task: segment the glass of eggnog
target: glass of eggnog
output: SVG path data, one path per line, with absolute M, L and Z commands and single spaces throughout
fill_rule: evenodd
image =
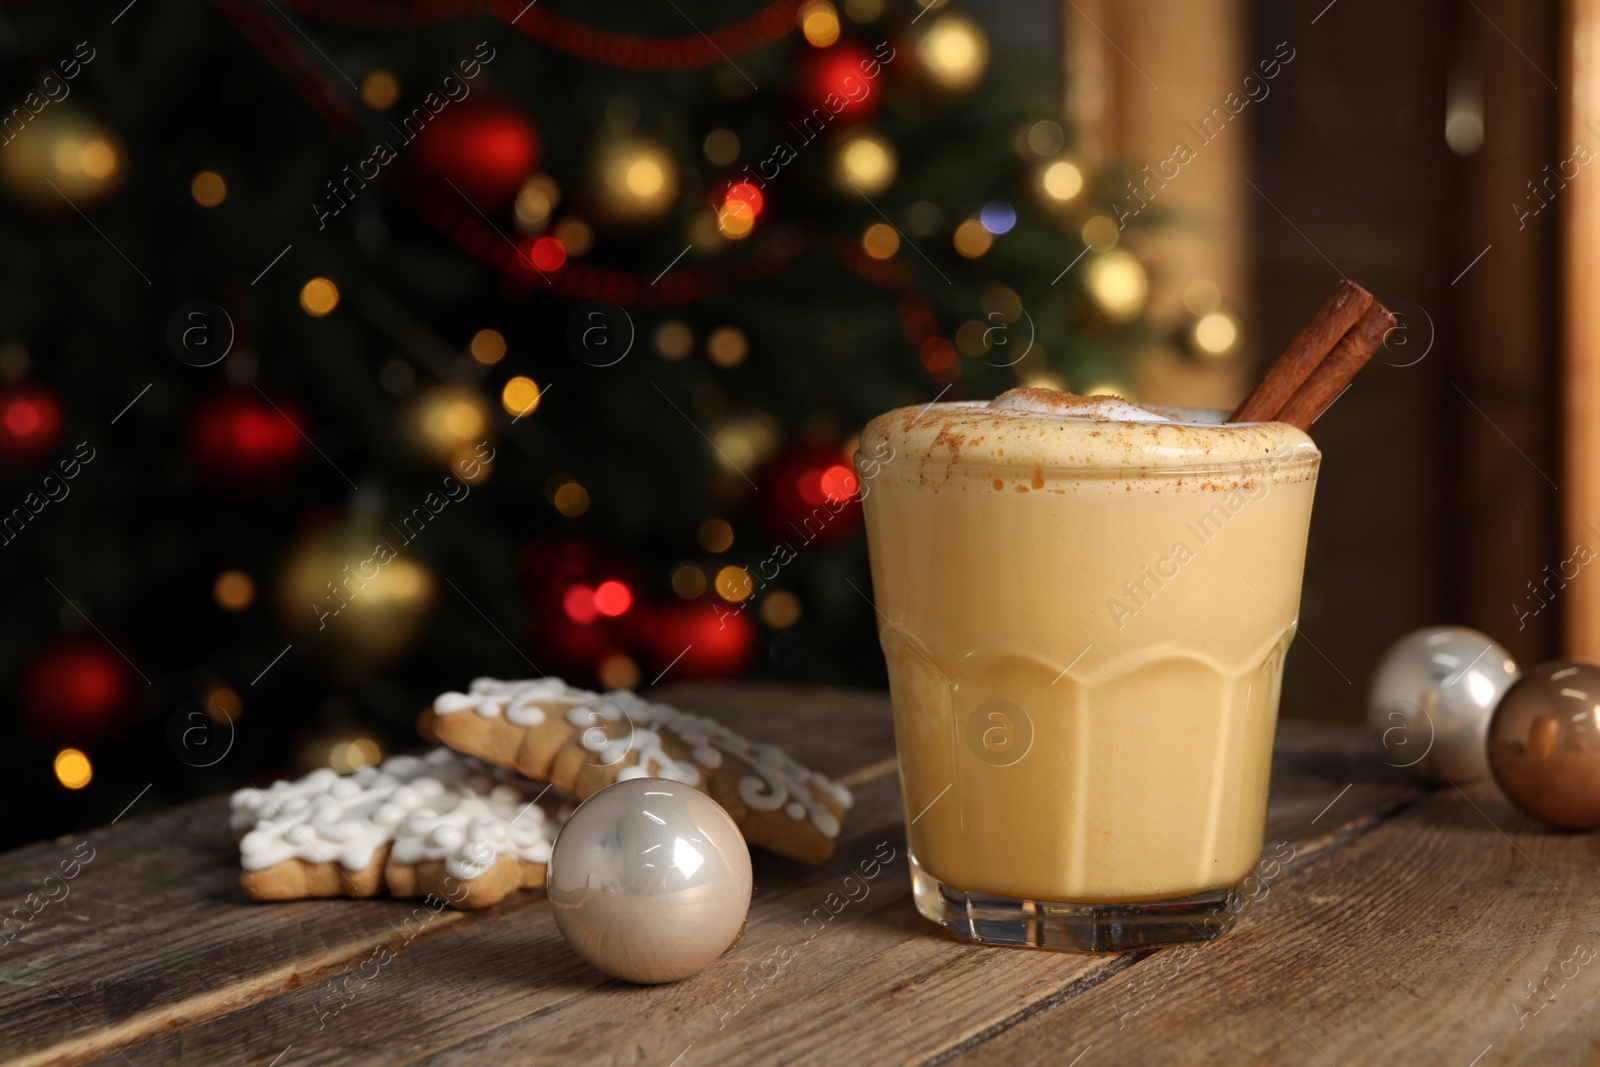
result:
M 1139 406 L 1117 398 L 1018 388 L 990 402 L 950 402 L 888 412 L 865 427 L 858 455 L 880 639 L 887 662 L 915 901 L 922 915 L 979 942 L 1099 951 L 1209 939 L 1231 927 L 1261 849 L 1283 663 L 1296 629 L 1305 547 L 1320 454 L 1306 433 L 1278 422 L 1224 424 L 1225 413 Z

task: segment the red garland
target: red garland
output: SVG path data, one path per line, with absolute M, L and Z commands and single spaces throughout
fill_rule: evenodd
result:
M 325 76 L 311 67 L 304 47 L 300 42 L 285 36 L 271 18 L 250 0 L 213 0 L 246 39 L 259 48 L 297 87 L 301 96 L 335 132 L 348 137 L 360 128 L 359 121 Z
M 796 13 L 800 0 L 777 0 L 747 18 L 704 34 L 696 33 L 677 37 L 653 38 L 597 30 L 547 11 L 544 7 L 516 0 L 288 0 L 291 7 L 323 21 L 374 28 L 430 25 L 486 11 L 528 36 L 556 50 L 586 61 L 622 68 L 657 71 L 702 69 L 776 42 L 797 28 Z
M 675 269 L 653 281 L 640 274 L 585 266 L 570 261 L 550 271 L 539 272 L 507 235 L 489 225 L 454 195 L 428 190 L 399 173 L 391 185 L 398 196 L 410 203 L 426 223 L 465 251 L 535 291 L 544 290 L 583 300 L 601 299 L 621 305 L 672 306 L 704 299 L 778 274 L 804 251 L 804 247 L 786 248 L 777 240 L 758 243 L 745 258 L 712 266 Z

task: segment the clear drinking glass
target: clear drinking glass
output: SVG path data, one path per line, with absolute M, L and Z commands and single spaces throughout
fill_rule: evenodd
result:
M 888 668 L 915 898 L 922 915 L 979 942 L 1099 951 L 1213 938 L 1230 928 L 1261 848 L 1283 661 L 1295 632 L 1306 540 L 1320 453 L 1303 433 L 1281 424 L 1220 425 L 1221 413 L 1186 413 L 1208 425 L 1085 424 L 996 456 L 981 404 L 892 412 L 867 427 L 858 456 L 880 637 Z

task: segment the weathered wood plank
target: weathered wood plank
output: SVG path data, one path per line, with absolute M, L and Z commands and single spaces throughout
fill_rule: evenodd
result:
M 1600 844 L 1594 836 L 1552 832 L 1515 811 L 1486 783 L 1466 790 L 1443 789 L 1316 862 L 1294 861 L 1252 917 L 1211 950 L 1164 964 L 1172 950 L 1162 950 L 1045 1016 L 1029 1020 L 975 1049 L 974 1063 L 1013 1064 L 1094 1047 L 1084 1062 L 1434 1063 L 1468 1065 L 1594 1063 L 1600 1040 Z
M 293 1063 L 373 1062 L 446 1064 L 466 1062 L 671 1063 L 689 1049 L 681 1062 L 792 1063 L 853 1060 L 913 1062 L 976 1048 L 1026 1017 L 1051 1018 L 1067 1003 L 1141 963 L 1148 953 L 1101 957 L 984 948 L 940 933 L 919 917 L 910 903 L 896 778 L 882 746 L 855 783 L 859 801 L 834 860 L 815 870 L 769 856 L 758 857 L 751 922 L 739 949 L 698 976 L 672 986 L 643 989 L 604 979 L 580 964 L 560 940 L 543 906 L 500 915 L 408 947 L 370 980 L 354 979 L 347 1007 L 336 1016 L 324 1015 L 340 998 L 330 980 L 265 999 L 239 1011 L 123 1050 L 135 1061 L 265 1062 L 292 1044 Z M 1413 799 L 1419 790 L 1391 780 L 1356 780 L 1361 742 L 1352 732 L 1311 731 L 1285 724 L 1268 834 L 1294 835 L 1301 861 Z M 789 691 L 772 695 L 770 713 L 834 728 L 826 716 L 802 713 L 811 695 Z M 697 708 L 740 697 L 727 692 L 682 700 Z M 880 697 L 864 713 L 887 723 Z M 104 1047 L 106 1064 L 123 1061 Z
M 93 850 L 57 903 L 47 904 L 1 951 L 5 964 L 0 987 L 0 1057 L 19 1063 L 76 1063 L 202 1022 L 358 967 L 383 945 L 404 955 L 447 930 L 510 918 L 538 903 L 537 894 L 524 894 L 484 913 L 431 912 L 417 901 L 339 900 L 266 905 L 250 902 L 237 887 L 237 853 L 226 824 L 225 800 L 216 798 L 58 842 L 37 844 L 9 853 L 0 864 L 0 899 L 20 903 L 85 839 Z M 893 747 L 883 699 L 869 694 L 743 687 L 736 691 L 681 690 L 673 697 L 688 706 L 704 707 L 747 736 L 781 744 L 807 764 L 837 775 L 882 761 Z

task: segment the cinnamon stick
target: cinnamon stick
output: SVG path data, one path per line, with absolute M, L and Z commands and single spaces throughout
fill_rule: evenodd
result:
M 1342 279 L 1312 317 L 1295 335 L 1266 374 L 1227 421 L 1231 423 L 1272 420 L 1341 339 L 1362 317 L 1374 302 L 1372 295 L 1354 282 Z
M 1395 316 L 1379 303 L 1373 300 L 1362 317 L 1321 361 L 1272 419 L 1307 430 L 1326 408 L 1334 402 L 1383 342 L 1388 333 L 1397 323 Z

